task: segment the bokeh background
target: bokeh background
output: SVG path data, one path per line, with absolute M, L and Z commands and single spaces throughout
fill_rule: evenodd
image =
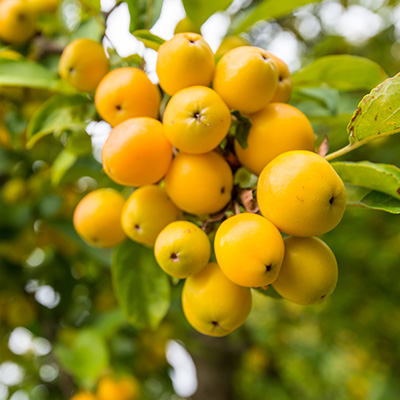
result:
M 103 373 L 127 373 L 138 380 L 142 399 L 285 400 L 399 399 L 400 388 L 400 216 L 349 206 L 340 225 L 323 237 L 336 254 L 339 266 L 339 281 L 334 293 L 323 305 L 306 307 L 297 306 L 286 301 L 255 293 L 253 311 L 243 327 L 226 338 L 216 339 L 197 334 L 185 321 L 180 304 L 181 283 L 173 287 L 173 301 L 167 316 L 156 330 L 137 330 L 127 323 L 117 305 L 110 279 L 111 251 L 90 249 L 76 235 L 71 224 L 73 209 L 81 197 L 97 187 L 114 185 L 101 170 L 99 151 L 109 131 L 107 124 L 91 122 L 83 133 L 70 135 L 62 131 L 39 142 L 29 151 L 25 149 L 26 126 L 34 111 L 51 95 L 46 90 L 2 87 L 0 93 L 0 400 L 67 400 L 77 388 L 93 388 Z M 278 20 L 259 21 L 242 35 L 253 44 L 270 50 L 287 62 L 293 73 L 323 55 L 350 54 L 366 57 L 378 63 L 391 77 L 400 71 L 400 6 L 396 0 L 325 0 L 315 4 L 309 4 Z M 327 134 L 332 151 L 347 144 L 346 125 L 365 92 L 334 93 L 336 107 L 294 96 L 292 102 L 310 117 L 320 142 Z M 129 33 L 129 14 L 126 2 L 116 6 L 112 0 L 103 0 L 102 10 L 109 15 L 105 47 L 112 45 L 122 58 L 137 53 L 145 59 L 147 71 L 155 82 L 155 51 L 147 49 Z M 41 19 L 43 33 L 62 45 L 85 30 L 93 33 L 96 29 L 91 13 L 77 0 L 63 0 L 57 14 Z M 261 1 L 235 0 L 227 10 L 213 15 L 202 27 L 202 32 L 215 51 L 238 16 Z M 368 160 L 399 165 L 400 137 L 395 135 L 372 143 L 346 156 L 346 160 Z M 165 0 L 160 17 L 151 31 L 165 39 L 172 37 L 175 25 L 186 15 L 181 0 Z M 48 67 L 56 71 L 59 55 L 51 53 L 42 59 Z M 69 164 L 58 155 L 67 148 L 75 157 Z M 32 57 L 41 49 L 24 47 L 21 52 Z

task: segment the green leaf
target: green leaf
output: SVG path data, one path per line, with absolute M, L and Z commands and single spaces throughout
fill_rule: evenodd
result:
M 101 9 L 101 5 L 100 0 L 79 0 L 79 1 L 83 6 L 89 10 L 93 11 L 98 14 L 100 13 Z
M 148 48 L 150 48 L 156 51 L 158 51 L 159 46 L 165 42 L 165 40 L 153 34 L 148 30 L 137 30 L 132 33 L 135 38 L 142 42 Z
M 77 30 L 72 33 L 71 38 L 73 40 L 80 38 L 87 38 L 96 41 L 100 42 L 105 31 L 105 26 L 102 27 L 99 23 L 95 18 L 90 18 L 81 24 Z
M 371 191 L 364 187 L 357 186 L 350 184 L 346 184 L 347 206 L 353 207 L 357 207 L 366 208 L 383 211 L 394 214 L 400 214 L 400 201 L 399 199 L 382 192 L 375 191 Z
M 367 188 L 350 184 L 349 183 L 345 183 L 346 195 L 346 201 L 347 205 L 349 205 L 353 206 L 359 204 L 359 203 L 365 196 L 371 192 L 371 190 Z
M 237 110 L 233 110 L 230 115 L 235 116 L 236 120 L 233 125 L 232 123 L 233 134 L 240 145 L 245 150 L 248 146 L 247 140 L 252 124 L 249 118 L 246 117 L 240 114 L 241 113 Z
M 321 106 L 325 109 L 328 110 L 330 115 L 337 115 L 339 110 L 340 96 L 339 91 L 335 89 L 327 87 L 317 87 L 313 88 L 312 87 L 308 88 L 301 88 L 292 93 L 292 102 L 298 102 L 311 101 L 313 105 L 313 108 L 315 108 L 315 103 Z
M 55 215 L 60 211 L 60 207 L 62 206 L 63 200 L 62 196 L 54 194 L 49 194 L 40 198 L 38 206 L 39 215 L 45 219 L 54 219 Z
M 82 329 L 74 339 L 72 346 L 66 346 L 59 343 L 55 348 L 55 355 L 66 370 L 85 386 L 89 386 L 95 383 L 97 379 L 107 367 L 109 363 L 109 356 L 108 349 L 104 340 L 101 335 L 92 329 Z
M 92 152 L 92 144 L 90 135 L 84 130 L 80 130 L 73 132 L 69 135 L 65 149 L 69 153 L 78 157 L 82 157 L 90 155 Z
M 240 188 L 247 189 L 256 188 L 258 180 L 258 176 L 257 176 L 253 174 L 245 168 L 241 167 L 235 172 L 234 177 L 234 184 L 239 186 Z
M 128 7 L 130 15 L 130 32 L 143 29 L 150 29 L 155 23 L 158 19 L 160 15 L 162 7 L 163 0 L 126 0 Z
M 290 13 L 295 9 L 310 3 L 315 3 L 322 0 L 265 0 L 260 2 L 255 6 L 250 8 L 241 15 L 238 21 L 235 22 L 232 34 L 238 34 L 247 30 L 258 21 L 272 19 L 272 18 L 276 19 L 284 16 Z
M 122 66 L 131 66 L 139 68 L 143 65 L 144 65 L 144 60 L 140 55 L 136 54 L 133 54 L 126 57 L 122 58 Z
M 266 296 L 269 296 L 276 299 L 282 299 L 282 296 L 273 288 L 274 287 L 270 285 L 266 288 L 268 289 L 260 288 L 255 288 L 256 291 Z
M 16 109 L 10 109 L 6 114 L 4 118 L 4 122 L 6 126 L 8 131 L 13 135 L 18 135 L 24 132 L 26 128 L 27 124 L 20 110 Z
M 377 210 L 388 212 L 394 214 L 400 214 L 400 200 L 399 200 L 380 192 L 372 191 L 361 200 L 361 204 L 365 207 Z
M 355 185 L 382 192 L 394 197 L 400 199 L 400 169 L 393 165 L 383 164 L 377 164 L 367 161 L 363 161 L 361 162 L 334 162 L 332 165 L 343 181 Z
M 3 175 L 8 174 L 15 163 L 15 161 L 10 153 L 0 146 L 0 175 Z
M 110 338 L 114 335 L 123 327 L 127 324 L 126 319 L 120 309 L 116 309 L 106 313 L 100 314 L 95 321 L 94 324 L 96 331 L 105 338 Z
M 215 0 L 211 1 L 207 0 L 182 0 L 186 13 L 189 18 L 193 22 L 195 26 L 200 26 L 212 15 L 218 11 L 225 10 L 232 2 L 232 0 Z
M 0 85 L 27 87 L 54 90 L 57 88 L 59 82 L 57 76 L 52 72 L 40 64 L 26 60 L 12 60 L 0 58 Z
M 110 64 L 112 67 L 112 69 L 124 67 L 132 67 L 141 68 L 144 64 L 144 59 L 140 56 L 137 54 L 133 54 L 123 58 L 112 48 L 108 48 L 107 51 L 109 55 Z
M 366 58 L 348 55 L 329 55 L 315 60 L 313 63 L 296 73 L 292 76 L 294 87 L 297 89 L 301 87 L 317 87 L 325 84 L 332 88 L 342 91 L 369 90 L 380 83 L 383 80 L 387 78 L 387 73 L 376 63 Z
M 51 181 L 52 185 L 57 186 L 65 174 L 75 163 L 77 159 L 77 156 L 73 154 L 66 150 L 64 150 L 59 153 L 52 166 L 51 177 Z
M 121 308 L 128 321 L 134 326 L 138 328 L 150 327 L 151 328 L 156 328 L 167 312 L 170 304 L 170 285 L 167 276 L 158 265 L 155 259 L 153 249 L 148 248 L 134 242 L 127 240 L 115 249 L 113 258 L 112 271 L 113 285 Z
M 386 80 L 375 88 L 361 100 L 347 128 L 349 135 L 349 141 L 352 146 L 357 143 L 357 147 L 363 144 L 382 136 L 388 136 L 400 132 L 400 73 L 395 76 Z
M 66 96 L 62 95 L 58 95 L 46 101 L 35 114 L 28 125 L 27 134 L 28 143 L 26 147 L 32 148 L 38 140 L 47 135 L 56 132 L 62 132 L 66 130 L 83 130 L 87 127 L 85 121 L 93 115 L 93 110 L 87 106 L 91 104 L 91 100 L 87 96 L 81 95 Z
M 107 268 L 110 268 L 112 263 L 112 250 L 108 248 L 105 249 L 95 248 L 89 245 L 81 239 L 75 230 L 74 225 L 73 227 L 72 219 L 64 221 L 52 219 L 46 223 L 50 223 L 53 228 L 59 231 L 68 238 L 79 244 L 86 254 L 90 257 L 94 259 L 100 264 Z

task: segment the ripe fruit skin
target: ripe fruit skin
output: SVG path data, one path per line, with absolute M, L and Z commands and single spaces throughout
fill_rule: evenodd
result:
M 98 112 L 103 119 L 114 127 L 127 119 L 143 116 L 157 118 L 159 113 L 159 109 L 161 98 L 160 90 L 154 85 L 143 71 L 137 68 L 131 67 L 123 67 L 109 72 L 100 82 L 97 88 L 95 96 L 95 105 Z
M 276 56 L 269 52 L 268 51 L 269 56 L 274 60 L 278 67 L 279 76 L 278 85 L 274 95 L 271 102 L 280 102 L 287 103 L 290 99 L 293 85 L 291 75 L 288 67 L 286 63 L 282 60 Z
M 172 156 L 172 147 L 165 136 L 164 130 L 162 124 L 157 120 L 146 117 L 128 119 L 114 128 L 105 143 L 102 150 L 102 155 L 103 167 L 106 173 L 116 182 L 123 185 L 132 186 L 140 186 L 155 183 L 162 179 L 166 173 L 171 162 Z
M 96 400 L 96 399 L 95 395 L 89 392 L 82 392 L 80 393 L 75 394 L 77 395 L 72 396 L 70 400 Z
M 126 236 L 121 225 L 121 214 L 125 201 L 124 197 L 120 193 L 113 189 L 109 188 L 105 188 L 95 190 L 87 195 L 80 201 L 75 209 L 73 217 L 73 222 L 75 229 L 81 238 L 92 246 L 105 248 L 114 246 L 125 240 Z
M 276 64 L 266 51 L 260 48 L 249 46 L 242 46 L 233 49 L 228 52 L 221 58 L 216 67 L 213 83 L 213 88 L 223 99 L 230 109 L 235 109 L 245 114 L 250 114 L 259 110 L 268 104 L 272 99 L 275 93 L 278 83 L 278 68 Z
M 302 112 L 293 106 L 283 103 L 270 103 L 261 110 L 249 117 L 252 124 L 247 142 L 249 146 L 244 150 L 235 139 L 235 152 L 241 164 L 258 176 L 264 167 L 273 159 L 280 154 L 292 150 L 306 150 L 313 151 L 315 144 L 314 132 L 310 122 Z
M 163 43 L 159 48 L 156 66 L 156 70 L 162 89 L 171 96 L 181 89 L 196 85 L 209 86 L 212 80 L 214 69 L 214 55 L 210 47 L 200 34 L 193 33 L 178 33 L 171 39 Z
M 336 286 L 338 275 L 337 261 L 331 249 L 320 239 L 316 237 L 290 237 L 285 239 L 285 255 L 280 274 L 277 279 L 272 285 L 281 296 L 294 303 L 303 305 L 316 304 L 322 303 L 333 291 Z
M 15 44 L 22 44 L 29 40 L 34 35 L 36 27 L 36 19 L 32 10 L 28 8 L 26 2 L 23 0 L 0 0 L 0 39 L 8 43 Z
M 329 162 L 317 154 L 306 151 L 291 151 L 282 154 L 274 159 L 264 168 L 259 177 L 257 192 L 257 198 L 261 213 L 278 227 L 284 233 L 295 236 L 313 236 L 322 234 L 332 230 L 340 221 L 346 208 L 346 194 L 344 184 Z
M 107 73 L 109 69 L 109 62 L 103 47 L 100 43 L 89 39 L 81 38 L 70 42 L 64 50 L 60 58 L 59 65 L 59 71 L 61 78 L 79 90 L 89 92 L 95 90 L 100 81 Z
M 165 272 L 174 277 L 182 279 L 197 273 L 206 266 L 209 261 L 211 253 L 211 247 L 209 239 L 205 232 L 196 225 L 188 221 L 176 221 L 168 225 L 161 231 L 156 240 L 154 249 L 156 259 L 159 265 Z
M 107 376 L 102 378 L 99 382 L 97 390 L 97 400 L 135 400 L 139 398 L 139 393 L 140 389 L 138 381 L 134 377 L 130 376 L 122 377 L 118 379 Z
M 211 152 L 203 154 L 195 155 L 196 154 L 178 153 L 171 164 L 165 179 L 165 185 L 167 193 L 174 203 L 181 209 L 192 214 L 211 214 L 220 211 L 231 199 L 231 193 L 233 186 L 233 179 L 232 172 L 228 164 L 223 157 L 215 152 Z
M 237 285 L 226 278 L 216 263 L 210 263 L 197 274 L 189 277 L 185 282 L 182 293 L 182 304 L 184 313 L 189 323 L 198 331 L 206 335 L 218 337 L 225 336 L 239 327 L 245 320 L 250 312 L 252 304 L 252 298 L 250 289 Z
M 182 213 L 168 197 L 164 189 L 156 185 L 147 185 L 139 188 L 133 192 L 126 202 L 123 209 L 121 219 L 123 228 L 127 235 L 133 240 L 149 246 L 153 246 L 156 239 L 161 230 L 170 223 L 178 219 L 182 218 Z
M 225 275 L 233 282 L 241 286 L 254 287 L 261 287 L 271 284 L 278 276 L 282 263 L 284 252 L 284 246 L 282 237 L 277 228 L 269 221 L 260 215 L 248 213 L 242 213 L 227 219 L 221 224 L 216 233 L 214 244 L 215 252 L 218 264 Z
M 231 115 L 228 108 L 218 94 L 212 89 L 202 86 L 195 86 L 180 90 L 170 99 L 164 113 L 163 120 L 166 136 L 173 146 L 184 152 L 198 154 L 209 152 L 219 145 L 228 132 L 231 121 Z

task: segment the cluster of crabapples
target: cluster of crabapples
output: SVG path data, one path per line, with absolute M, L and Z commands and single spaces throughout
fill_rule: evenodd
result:
M 114 69 L 108 73 L 108 61 L 100 44 L 86 40 L 70 43 L 60 60 L 60 76 L 81 90 L 95 90 L 95 104 L 98 112 L 113 128 L 102 150 L 103 169 L 115 183 L 136 188 L 127 200 L 116 190 L 108 188 L 98 189 L 82 199 L 74 213 L 74 225 L 80 236 L 94 246 L 111 247 L 125 240 L 126 236 L 135 241 L 154 248 L 155 258 L 162 269 L 175 278 L 186 279 L 182 293 L 183 311 L 190 324 L 200 332 L 214 336 L 225 336 L 242 324 L 250 312 L 252 301 L 251 288 L 265 288 L 272 284 L 281 296 L 297 304 L 319 304 L 334 290 L 337 280 L 337 262 L 330 248 L 316 236 L 326 233 L 338 224 L 345 210 L 346 197 L 343 183 L 329 163 L 314 151 L 314 134 L 311 124 L 302 112 L 287 103 L 291 94 L 292 86 L 290 74 L 285 63 L 267 51 L 253 46 L 241 46 L 227 51 L 216 64 L 212 50 L 200 35 L 192 33 L 179 33 L 159 47 L 156 69 L 161 89 L 170 98 L 160 119 L 160 92 L 143 71 L 132 67 Z M 229 212 L 238 190 L 234 186 L 231 155 L 237 163 L 258 176 L 257 199 L 260 213 L 245 212 L 237 213 Z M 233 118 L 232 109 L 249 119 L 252 124 L 245 148 L 232 136 L 230 141 L 232 150 L 229 161 L 220 145 L 229 136 Z M 208 234 L 198 226 L 199 221 L 222 212 L 224 216 L 216 231 Z M 210 262 L 213 233 L 216 262 Z

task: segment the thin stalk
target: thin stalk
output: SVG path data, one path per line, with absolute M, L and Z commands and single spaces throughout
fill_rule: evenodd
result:
M 348 145 L 332 153 L 325 156 L 325 159 L 328 161 L 332 160 L 348 153 L 360 147 L 368 142 L 369 141 L 364 140 L 363 141 L 359 141 Z

